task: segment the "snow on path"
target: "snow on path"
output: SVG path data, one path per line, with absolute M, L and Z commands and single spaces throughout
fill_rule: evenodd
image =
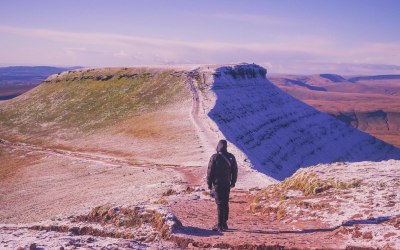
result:
M 6 250 L 14 250 L 20 247 L 28 250 L 32 244 L 36 245 L 37 249 L 59 249 L 62 247 L 67 250 L 70 249 L 102 249 L 106 250 L 119 249 L 177 249 L 173 243 L 164 241 L 158 242 L 144 243 L 132 240 L 117 238 L 93 236 L 89 235 L 74 235 L 71 233 L 66 233 L 50 231 L 40 231 L 17 227 L 2 226 L 0 229 L 0 248 Z

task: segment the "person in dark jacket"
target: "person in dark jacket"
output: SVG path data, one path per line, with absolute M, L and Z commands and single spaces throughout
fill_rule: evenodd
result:
M 207 174 L 207 181 L 208 187 L 211 191 L 214 187 L 215 200 L 217 205 L 218 219 L 218 223 L 213 228 L 213 230 L 222 232 L 228 230 L 227 224 L 229 212 L 229 200 L 230 188 L 234 187 L 237 180 L 238 169 L 236 160 L 233 154 L 229 153 L 227 150 L 227 140 L 220 140 L 218 144 L 216 149 L 217 153 L 212 155 L 209 162 Z

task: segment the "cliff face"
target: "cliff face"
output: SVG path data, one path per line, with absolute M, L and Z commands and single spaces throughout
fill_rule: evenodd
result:
M 279 180 L 289 176 L 299 168 L 314 165 L 320 163 L 327 163 L 339 161 L 363 161 L 368 160 L 377 161 L 394 158 L 400 159 L 400 151 L 396 148 L 377 139 L 309 106 L 287 94 L 268 81 L 265 76 L 266 70 L 258 66 L 245 64 L 230 67 L 200 68 L 198 75 L 203 77 L 198 81 L 204 97 L 204 110 L 223 136 L 227 139 L 245 154 L 247 158 L 257 170 Z

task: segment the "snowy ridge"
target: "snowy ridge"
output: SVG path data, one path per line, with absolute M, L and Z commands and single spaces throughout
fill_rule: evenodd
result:
M 241 151 L 246 159 L 241 158 L 239 164 L 250 163 L 257 170 L 277 180 L 281 180 L 291 175 L 300 167 L 306 167 L 322 163 L 329 163 L 343 161 L 378 161 L 390 159 L 400 159 L 400 150 L 365 133 L 348 126 L 340 121 L 309 106 L 282 91 L 266 79 L 266 69 L 254 64 L 239 64 L 230 66 L 206 66 L 196 69 L 192 75 L 196 79 L 201 101 L 203 115 L 207 115 L 209 128 L 219 137 L 224 137 Z

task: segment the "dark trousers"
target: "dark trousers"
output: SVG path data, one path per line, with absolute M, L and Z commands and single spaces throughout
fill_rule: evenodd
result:
M 215 200 L 217 205 L 218 217 L 218 226 L 221 227 L 227 222 L 229 214 L 229 202 L 230 186 L 228 185 L 216 185 L 215 188 Z

